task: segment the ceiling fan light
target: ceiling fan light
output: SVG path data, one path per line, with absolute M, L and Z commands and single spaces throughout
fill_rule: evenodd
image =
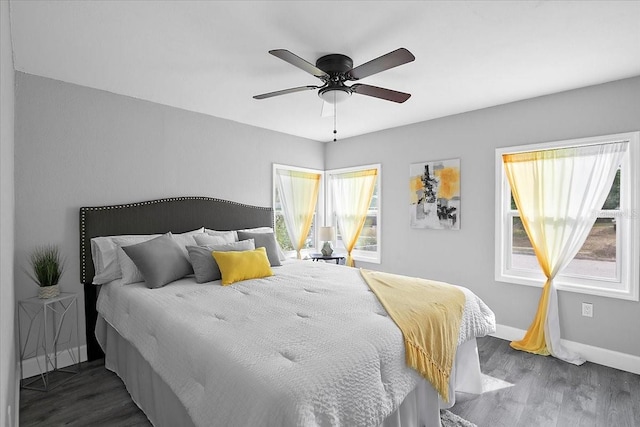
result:
M 343 102 L 351 96 L 351 91 L 346 87 L 344 88 L 327 88 L 319 91 L 318 96 L 326 102 L 331 104 Z

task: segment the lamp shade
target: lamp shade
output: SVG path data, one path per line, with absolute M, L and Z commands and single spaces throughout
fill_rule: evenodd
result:
M 329 226 L 327 227 L 320 227 L 319 230 L 319 239 L 322 241 L 333 241 L 335 238 L 335 231 L 334 227 Z
M 331 87 L 322 89 L 318 92 L 318 96 L 328 103 L 333 104 L 342 102 L 348 99 L 351 95 L 351 91 L 346 87 Z

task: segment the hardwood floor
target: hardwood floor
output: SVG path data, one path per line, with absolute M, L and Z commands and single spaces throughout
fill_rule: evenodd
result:
M 452 412 L 482 427 L 629 427 L 640 426 L 640 376 L 587 362 L 579 367 L 548 357 L 536 356 L 512 350 L 506 341 L 491 337 L 478 339 L 482 373 L 514 385 L 485 393 L 480 396 L 459 394 Z M 20 426 L 150 426 L 148 420 L 132 401 L 119 378 L 105 369 L 101 360 L 83 364 L 82 373 L 50 392 L 20 390 Z
M 588 362 L 579 367 L 551 357 L 543 357 L 510 349 L 508 341 L 490 337 L 478 339 L 481 369 L 484 374 L 513 384 L 513 386 L 484 393 L 480 396 L 459 394 L 452 412 L 482 427 L 640 427 L 640 376 Z
M 92 362 L 82 364 L 82 368 L 80 373 L 60 386 L 48 392 L 35 391 L 22 389 L 20 395 L 20 426 L 72 426 L 76 427 L 95 426 L 152 426 L 146 417 L 131 399 L 122 382 L 118 376 L 104 367 L 104 361 L 100 359 Z

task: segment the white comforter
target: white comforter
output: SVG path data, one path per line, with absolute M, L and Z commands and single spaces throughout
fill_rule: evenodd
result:
M 275 277 L 241 282 L 223 288 L 218 282 L 197 285 L 193 279 L 184 279 L 159 289 L 148 289 L 141 283 L 122 286 L 118 280 L 102 287 L 97 310 L 121 335 L 132 343 L 180 399 L 197 426 L 375 426 L 396 409 L 421 378 L 419 374 L 405 365 L 403 338 L 400 331 L 363 280 L 357 269 L 306 261 L 290 261 L 274 269 Z M 462 288 L 467 298 L 458 343 L 493 332 L 495 326 L 494 315 L 488 307 L 469 290 Z

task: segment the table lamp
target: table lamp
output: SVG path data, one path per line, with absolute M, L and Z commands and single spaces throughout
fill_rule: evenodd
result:
M 325 257 L 331 256 L 333 252 L 332 244 L 331 242 L 335 239 L 335 234 L 334 227 L 328 226 L 320 227 L 319 232 L 319 239 L 324 242 L 322 247 L 321 252 Z

